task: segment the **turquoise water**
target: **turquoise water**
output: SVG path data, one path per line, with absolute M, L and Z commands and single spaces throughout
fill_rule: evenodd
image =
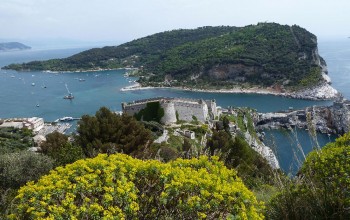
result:
M 170 97 L 181 97 L 211 99 L 216 99 L 219 106 L 226 107 L 230 105 L 237 106 L 245 106 L 254 108 L 261 112 L 266 112 L 284 110 L 290 107 L 301 108 L 312 105 L 330 105 L 331 101 L 317 101 L 301 100 L 269 95 L 239 94 L 230 94 L 198 92 L 184 91 L 172 89 L 155 89 L 121 92 L 121 88 L 134 83 L 135 78 L 124 78 L 125 70 L 117 70 L 115 71 L 109 71 L 82 73 L 61 73 L 57 74 L 38 72 L 29 72 L 1 71 L 0 76 L 1 92 L 0 97 L 1 103 L 0 113 L 1 117 L 6 117 L 29 116 L 33 115 L 42 117 L 46 120 L 50 121 L 65 116 L 79 117 L 84 114 L 92 114 L 96 112 L 100 106 L 105 106 L 115 111 L 121 109 L 121 102 L 127 102 L 135 100 L 159 96 Z M 70 101 L 62 98 L 68 93 L 64 84 L 67 84 L 70 91 L 76 98 Z M 82 82 L 78 79 L 86 79 Z M 41 107 L 35 107 L 38 103 Z M 33 82 L 36 86 L 31 86 Z
M 185 91 L 170 89 L 157 89 L 120 92 L 121 88 L 132 84 L 135 78 L 124 78 L 124 70 L 81 73 L 62 73 L 58 74 L 38 72 L 20 72 L 0 70 L 0 118 L 37 116 L 42 117 L 48 122 L 64 116 L 79 117 L 84 114 L 94 114 L 101 106 L 105 106 L 114 111 L 121 110 L 121 102 L 125 102 L 158 96 L 216 99 L 218 105 L 223 107 L 232 106 L 243 106 L 255 108 L 260 112 L 267 112 L 285 110 L 292 106 L 296 109 L 314 105 L 331 105 L 331 101 L 317 101 L 301 100 L 269 95 L 208 93 Z M 338 42 L 327 42 L 320 45 L 320 53 L 325 59 L 329 68 L 329 74 L 333 81 L 333 86 L 343 93 L 345 97 L 350 98 L 350 45 L 348 41 L 342 44 Z M 25 62 L 33 60 L 42 60 L 53 58 L 66 57 L 84 50 L 88 48 L 77 48 L 61 50 L 35 50 L 0 53 L 0 67 L 15 62 Z M 295 172 L 298 166 L 294 159 L 293 147 L 289 138 L 279 131 L 267 131 L 268 137 L 271 133 L 274 137 L 277 154 L 283 170 Z M 298 131 L 300 143 L 306 152 L 312 149 L 307 132 L 303 131 Z M 335 138 L 320 134 L 319 141 L 321 146 Z M 66 100 L 62 97 L 67 94 L 65 83 L 76 98 L 72 100 Z M 86 79 L 81 83 L 79 79 Z M 37 103 L 41 107 L 36 107 Z
M 297 173 L 298 169 L 301 165 L 305 158 L 303 157 L 314 149 L 322 147 L 326 144 L 335 140 L 336 136 L 332 135 L 329 136 L 324 134 L 318 133 L 316 142 L 309 134 L 308 131 L 303 130 L 299 129 L 296 129 L 292 131 L 280 130 L 265 130 L 265 138 L 264 143 L 272 148 L 276 152 L 276 156 L 283 170 L 287 173 L 293 174 L 293 175 Z

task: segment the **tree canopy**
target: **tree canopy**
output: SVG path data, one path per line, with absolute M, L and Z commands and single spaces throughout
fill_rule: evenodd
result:
M 152 143 L 153 139 L 151 131 L 145 129 L 144 125 L 131 116 L 125 115 L 118 115 L 110 111 L 109 109 L 102 107 L 96 112 L 95 116 L 84 115 L 78 123 L 76 141 L 77 145 L 82 146 L 84 152 L 86 156 L 93 157 L 100 153 L 111 153 L 122 152 L 128 154 L 136 155 L 143 151 L 143 149 Z

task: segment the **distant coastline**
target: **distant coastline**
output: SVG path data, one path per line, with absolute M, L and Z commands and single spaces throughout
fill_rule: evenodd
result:
M 28 46 L 18 42 L 3 42 L 5 43 L 0 43 L 0 52 L 6 52 L 15 51 L 28 50 L 32 48 Z
M 213 89 L 196 89 L 185 87 L 164 87 L 166 86 L 158 87 L 152 87 L 150 86 L 144 87 L 139 83 L 136 82 L 135 84 L 121 88 L 120 91 L 131 91 L 140 90 L 161 88 L 162 89 L 173 89 L 185 91 L 201 92 L 214 93 L 221 93 L 244 94 L 253 94 L 270 95 L 281 96 L 291 98 L 303 99 L 312 100 L 333 100 L 339 97 L 340 93 L 335 89 L 328 84 L 327 83 L 311 88 L 296 92 L 279 92 L 270 88 L 259 88 L 255 87 L 251 88 L 243 88 L 221 89 L 217 90 Z

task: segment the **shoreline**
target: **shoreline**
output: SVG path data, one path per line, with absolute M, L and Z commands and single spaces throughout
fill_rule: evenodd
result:
M 277 92 L 276 90 L 265 88 L 256 88 L 245 89 L 241 88 L 223 89 L 218 90 L 212 89 L 196 89 L 185 87 L 164 87 L 166 86 L 158 87 L 152 87 L 150 86 L 144 87 L 139 83 L 135 83 L 135 84 L 121 88 L 120 91 L 124 92 L 129 91 L 143 90 L 150 89 L 172 89 L 184 91 L 202 92 L 211 93 L 219 93 L 242 94 L 250 94 L 271 95 L 280 96 L 290 98 L 312 100 L 316 100 L 320 101 L 329 100 L 333 100 L 339 97 L 340 93 L 332 87 L 327 83 L 311 88 L 296 92 Z
M 101 69 L 93 69 L 83 70 L 67 71 L 58 71 L 44 70 L 40 72 L 49 73 L 76 73 L 93 72 L 109 71 L 118 70 L 137 70 L 137 68 L 108 68 L 104 69 L 100 68 Z

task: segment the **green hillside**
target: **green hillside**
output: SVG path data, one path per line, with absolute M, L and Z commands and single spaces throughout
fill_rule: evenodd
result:
M 281 85 L 288 87 L 298 87 L 315 85 L 321 81 L 321 65 L 325 65 L 324 60 L 317 54 L 317 39 L 315 35 L 296 25 L 291 26 L 272 23 L 260 23 L 256 25 L 250 25 L 242 28 L 222 26 L 218 27 L 204 27 L 191 30 L 174 30 L 156 34 L 128 42 L 119 46 L 91 49 L 64 59 L 55 59 L 41 62 L 37 61 L 21 64 L 12 64 L 4 68 L 19 70 L 42 70 L 63 71 L 90 70 L 131 67 L 139 68 L 140 81 L 143 85 L 160 86 L 188 86 L 197 88 L 218 87 L 231 87 L 235 85 L 243 86 L 260 85 L 264 86 Z

